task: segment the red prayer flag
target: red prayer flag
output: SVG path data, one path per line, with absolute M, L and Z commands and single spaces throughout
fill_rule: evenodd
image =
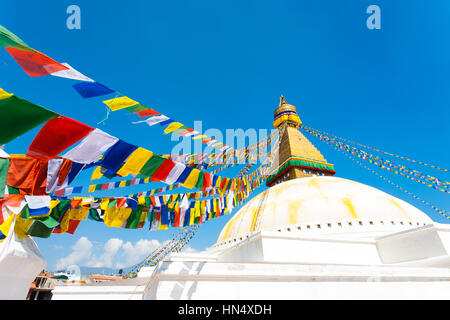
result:
M 204 172 L 204 176 L 203 185 L 202 189 L 205 190 L 208 188 L 212 187 L 211 174 L 208 172 Z
M 160 115 L 161 114 L 156 111 L 150 108 L 145 110 L 143 110 L 136 113 L 140 116 L 138 117 L 147 117 L 156 115 Z
M 33 49 L 35 52 L 21 50 L 16 48 L 10 47 L 5 48 L 22 68 L 29 76 L 34 77 L 47 75 L 55 72 L 70 69 L 52 59 L 44 54 L 37 51 Z
M 88 135 L 88 134 L 95 129 L 80 122 L 67 117 L 61 116 L 62 117 L 52 119 L 46 122 L 34 139 L 28 150 L 27 155 L 40 159 L 47 160 L 56 157 L 58 154 L 74 144 Z
M 194 129 L 188 129 L 184 130 L 178 133 L 179 136 L 183 136 L 189 133 L 194 131 Z
M 7 185 L 20 190 L 20 194 L 35 195 L 46 195 L 47 173 L 48 167 L 48 163 L 49 162 L 27 157 L 11 157 L 7 177 Z
M 74 233 L 79 225 L 81 221 L 82 220 L 70 220 L 69 222 L 69 226 L 67 231 L 66 232 L 71 234 L 75 234 Z
M 116 208 L 117 206 L 117 208 L 121 208 L 125 206 L 126 204 L 126 198 L 117 198 Z
M 152 176 L 151 179 L 153 181 L 159 181 L 166 180 L 170 172 L 173 168 L 175 165 L 175 164 L 172 160 L 166 159 Z
M 173 225 L 173 227 L 179 227 L 180 221 L 180 209 L 176 209 L 175 212 L 175 217 Z

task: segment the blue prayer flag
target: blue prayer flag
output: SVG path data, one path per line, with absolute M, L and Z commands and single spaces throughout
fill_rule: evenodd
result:
M 97 82 L 79 82 L 81 83 L 74 84 L 73 87 L 83 98 L 88 98 L 100 96 L 108 94 L 115 92 L 115 91 Z

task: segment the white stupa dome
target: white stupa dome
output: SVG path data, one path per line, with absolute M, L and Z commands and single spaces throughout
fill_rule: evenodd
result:
M 255 197 L 241 208 L 229 221 L 223 229 L 217 241 L 218 245 L 236 239 L 244 237 L 250 233 L 265 230 L 275 230 L 292 226 L 298 226 L 295 231 L 302 230 L 320 233 L 328 232 L 326 226 L 338 225 L 344 228 L 333 228 L 333 234 L 342 229 L 342 233 L 361 232 L 361 225 L 371 226 L 371 232 L 389 229 L 403 229 L 407 226 L 413 226 L 429 224 L 433 221 L 424 213 L 406 202 L 370 186 L 342 178 L 326 176 L 317 176 L 290 180 L 272 187 Z

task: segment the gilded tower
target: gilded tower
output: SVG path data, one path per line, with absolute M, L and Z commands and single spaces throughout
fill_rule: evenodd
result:
M 274 127 L 278 129 L 280 133 L 279 158 L 279 163 L 278 167 L 267 179 L 266 185 L 270 187 L 281 182 L 298 178 L 322 175 L 330 176 L 335 174 L 334 166 L 328 163 L 324 157 L 304 135 L 299 130 L 301 122 L 295 106 L 288 104 L 285 98 L 281 96 L 279 105 L 274 114 Z

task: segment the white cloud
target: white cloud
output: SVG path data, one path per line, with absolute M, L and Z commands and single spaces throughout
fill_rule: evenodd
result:
M 88 260 L 91 257 L 92 253 L 91 251 L 93 246 L 87 237 L 81 237 L 75 244 L 72 248 L 72 251 L 67 257 L 59 259 L 56 265 L 56 269 L 63 269 L 70 265 L 75 264 L 80 264 L 84 261 Z
M 136 264 L 140 262 L 155 250 L 161 246 L 160 242 L 156 240 L 150 240 L 142 239 L 138 241 L 134 245 L 130 242 L 126 242 L 123 246 L 123 258 L 121 263 L 116 267 L 120 268 L 127 267 Z
M 70 265 L 75 264 L 80 266 L 95 267 L 120 268 L 129 267 L 140 262 L 155 250 L 162 245 L 158 240 L 152 240 L 142 239 L 133 244 L 131 241 L 124 242 L 123 240 L 116 238 L 109 239 L 106 243 L 100 245 L 96 244 L 95 247 L 92 242 L 86 237 L 81 237 L 72 248 L 72 252 L 66 257 L 59 259 L 56 265 L 57 269 L 63 269 Z

